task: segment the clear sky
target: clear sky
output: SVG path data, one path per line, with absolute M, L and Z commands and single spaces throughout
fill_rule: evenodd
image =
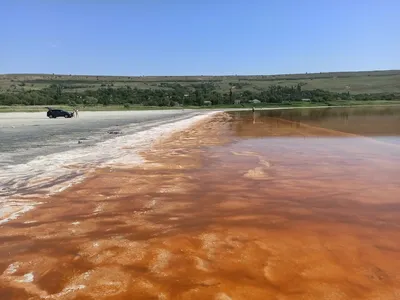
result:
M 120 75 L 216 75 L 245 74 L 274 74 L 358 70 L 400 69 L 400 0 L 185 0 L 0 0 L 0 73 L 42 73 Z

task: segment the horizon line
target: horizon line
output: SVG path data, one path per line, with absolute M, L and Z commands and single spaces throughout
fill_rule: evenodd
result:
M 365 70 L 359 71 L 355 70 L 351 71 L 331 71 L 292 73 L 265 74 L 241 74 L 219 75 L 105 75 L 83 74 L 73 74 L 51 73 L 6 73 L 0 74 L 0 76 L 16 76 L 21 75 L 30 76 L 28 75 L 35 76 L 33 75 L 42 76 L 46 75 L 49 76 L 76 76 L 99 77 L 135 77 L 139 78 L 148 77 L 249 77 L 272 76 L 302 75 L 325 74 L 348 73 L 361 73 L 384 72 L 400 72 L 400 69 L 383 69 L 385 70 L 378 69 L 373 70 Z

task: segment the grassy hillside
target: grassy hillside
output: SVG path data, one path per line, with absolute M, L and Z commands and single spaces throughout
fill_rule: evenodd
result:
M 293 86 L 299 83 L 303 85 L 301 89 L 306 90 L 322 89 L 333 92 L 349 92 L 353 94 L 370 93 L 400 93 L 400 70 L 391 70 L 389 71 L 347 72 L 300 74 L 270 75 L 244 76 L 240 75 L 234 76 L 144 76 L 140 77 L 134 76 L 96 76 L 74 75 L 40 74 L 10 74 L 0 75 L 0 92 L 13 92 L 25 90 L 39 90 L 48 87 L 53 84 L 62 84 L 66 92 L 82 92 L 86 90 L 94 90 L 99 88 L 108 86 L 115 87 L 129 86 L 133 88 L 146 89 L 170 89 L 169 85 L 176 83 L 185 86 L 193 85 L 194 83 L 209 82 L 216 84 L 218 90 L 222 92 L 227 92 L 232 85 L 238 89 L 254 91 L 260 91 L 265 89 L 272 85 Z

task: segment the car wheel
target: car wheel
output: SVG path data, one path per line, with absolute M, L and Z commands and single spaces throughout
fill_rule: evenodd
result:
M 70 117 L 68 115 L 64 115 L 65 119 L 66 118 Z

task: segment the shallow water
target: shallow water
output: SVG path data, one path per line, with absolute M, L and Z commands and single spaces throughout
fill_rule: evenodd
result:
M 398 136 L 400 133 L 400 106 L 376 106 L 374 107 L 358 107 L 336 108 L 307 109 L 279 110 L 259 111 L 255 113 L 256 119 L 261 122 L 269 118 L 279 118 L 294 122 L 299 122 L 305 124 L 343 132 L 367 136 Z M 246 116 L 246 112 L 234 113 L 239 116 L 241 115 Z
M 74 119 L 47 120 L 40 114 L 32 114 L 26 113 L 28 117 L 22 118 L 23 124 L 18 118 L 14 121 L 12 113 L 1 121 L 0 140 L 0 225 L 35 207 L 42 201 L 34 202 L 30 199 L 37 196 L 44 198 L 51 194 L 57 193 L 82 180 L 95 169 L 120 163 L 125 166 L 130 166 L 141 163 L 142 159 L 136 152 L 149 147 L 153 141 L 162 135 L 185 126 L 189 126 L 193 120 L 204 117 L 205 112 L 162 112 L 158 111 L 148 112 L 135 112 L 115 113 L 110 116 L 96 112 L 88 112 L 86 118 Z M 73 144 L 67 147 L 59 144 L 56 140 L 61 139 L 68 140 L 64 137 L 77 138 L 76 132 L 84 132 L 92 136 L 90 141 L 85 141 L 80 144 L 75 140 Z M 40 137 L 37 141 L 58 145 L 51 149 L 44 145 L 32 149 L 32 141 Z M 111 123 L 118 125 L 113 130 L 118 129 L 121 134 L 108 134 L 105 130 L 109 130 Z M 23 145 L 29 145 L 30 154 L 26 152 Z M 58 125 L 46 123 L 58 120 Z M 72 144 L 71 139 L 66 142 Z M 16 157 L 23 157 L 22 161 Z M 24 138 L 31 135 L 29 139 Z
M 0 228 L 3 244 L 0 248 L 0 277 L 5 283 L 0 288 L 0 298 L 9 299 L 16 295 L 62 299 L 327 299 L 400 299 L 400 159 L 398 110 L 374 109 L 319 110 L 244 112 L 220 115 L 171 137 L 154 146 L 153 150 L 142 154 L 148 163 L 131 170 L 112 168 L 100 170 L 92 177 L 28 213 L 19 220 L 11 222 Z M 17 282 L 32 273 L 35 278 L 29 283 Z M 341 117 L 344 110 L 349 114 L 345 119 Z

